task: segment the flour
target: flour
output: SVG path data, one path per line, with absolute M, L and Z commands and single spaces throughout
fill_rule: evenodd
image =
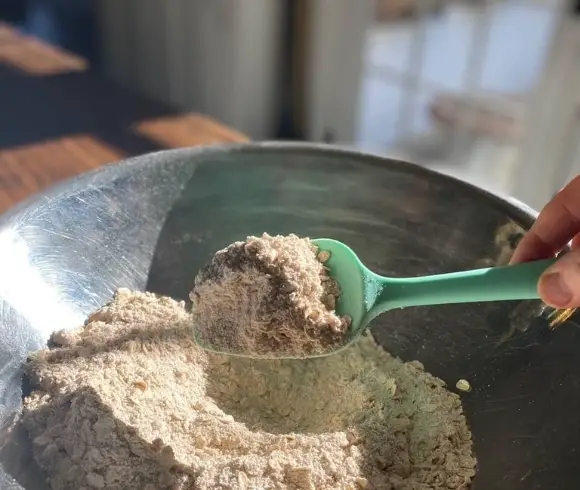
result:
M 305 357 L 331 351 L 343 345 L 345 335 L 350 324 L 347 317 L 339 317 L 334 310 L 340 291 L 338 284 L 330 278 L 321 261 L 317 257 L 317 249 L 310 240 L 293 235 L 273 237 L 265 234 L 261 237 L 248 237 L 245 242 L 236 242 L 216 253 L 211 263 L 198 273 L 190 297 L 193 303 L 193 324 L 196 338 L 201 345 L 215 351 L 259 357 Z
M 105 488 L 113 490 L 308 489 L 386 489 L 393 490 L 467 489 L 475 472 L 470 431 L 463 416 L 459 397 L 445 389 L 443 382 L 426 373 L 418 363 L 405 364 L 381 350 L 370 337 L 331 357 L 306 360 L 258 360 L 209 354 L 196 347 L 191 336 L 191 315 L 181 303 L 151 294 L 119 290 L 112 302 L 91 316 L 80 331 L 54 334 L 52 340 L 61 346 L 34 354 L 28 364 L 28 374 L 36 391 L 25 400 L 22 422 L 33 442 L 34 457 L 48 477 L 52 490 L 84 490 Z

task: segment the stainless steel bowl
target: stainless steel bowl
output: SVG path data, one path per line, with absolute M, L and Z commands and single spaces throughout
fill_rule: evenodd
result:
M 264 232 L 338 238 L 353 247 L 367 264 L 384 275 L 403 276 L 435 273 L 506 262 L 523 230 L 533 222 L 533 211 L 462 182 L 407 163 L 321 146 L 286 144 L 261 144 L 244 146 L 175 150 L 139 157 L 72 180 L 26 202 L 0 220 L 0 418 L 5 424 L 20 407 L 23 390 L 21 366 L 30 351 L 43 347 L 51 330 L 76 326 L 119 287 L 145 289 L 185 299 L 197 269 L 219 248 L 246 235 Z M 406 360 L 417 359 L 452 387 L 460 377 L 469 380 L 474 391 L 462 396 L 474 436 L 478 467 L 475 490 L 572 490 L 580 487 L 580 330 L 571 321 L 551 329 L 539 302 L 511 302 L 409 309 L 391 312 L 377 320 L 373 332 L 388 350 Z M 0 488 L 45 488 L 41 476 L 34 476 L 33 464 L 18 452 L 27 445 L 25 439 L 4 446 L 0 455 L 5 471 L 0 473 Z M 17 466 L 30 468 L 21 485 L 10 478 Z

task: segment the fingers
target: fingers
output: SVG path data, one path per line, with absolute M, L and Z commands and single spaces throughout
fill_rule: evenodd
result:
M 545 206 L 532 227 L 519 244 L 512 258 L 510 263 L 519 263 L 551 257 L 566 246 L 568 242 L 580 232 L 580 176 L 578 176 L 563 189 Z
M 541 276 L 538 285 L 538 291 L 543 301 L 550 306 L 561 309 L 568 308 L 580 307 L 580 249 L 575 249 L 562 257 Z
M 516 263 L 548 258 L 561 250 L 572 240 L 572 251 L 562 257 L 542 275 L 538 283 L 538 291 L 542 299 L 546 304 L 559 309 L 580 307 L 580 176 L 578 176 L 556 195 L 544 208 L 530 230 L 520 242 L 510 262 Z

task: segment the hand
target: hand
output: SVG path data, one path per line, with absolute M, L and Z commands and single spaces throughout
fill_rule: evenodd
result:
M 552 199 L 542 210 L 533 226 L 520 242 L 512 258 L 510 263 L 518 263 L 548 258 L 553 256 L 564 248 L 572 239 L 572 251 L 564 256 L 545 272 L 539 280 L 538 287 L 539 294 L 545 303 L 556 308 L 567 308 L 580 307 L 580 176 L 577 176 Z

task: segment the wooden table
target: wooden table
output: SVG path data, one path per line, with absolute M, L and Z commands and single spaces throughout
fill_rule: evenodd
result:
M 59 181 L 126 157 L 167 148 L 246 141 L 244 135 L 207 117 L 192 113 L 185 114 L 148 99 L 104 79 L 91 72 L 85 60 L 39 41 L 22 35 L 7 25 L 0 23 L 0 213 L 27 197 Z

